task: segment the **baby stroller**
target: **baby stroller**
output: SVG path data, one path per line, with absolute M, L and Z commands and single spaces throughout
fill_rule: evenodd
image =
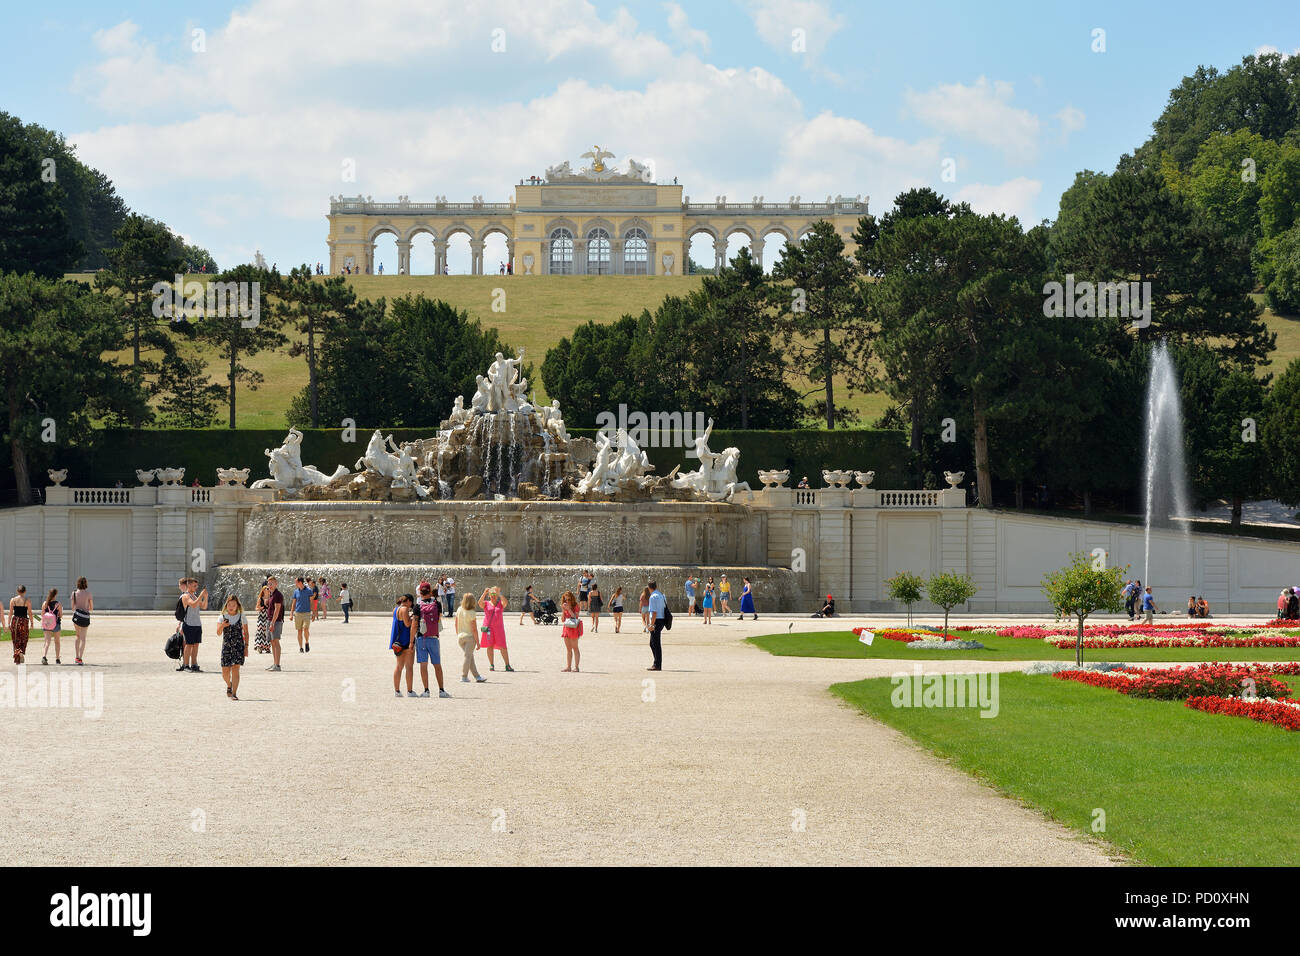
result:
M 541 600 L 537 605 L 536 617 L 538 624 L 550 625 L 554 625 L 558 623 L 559 619 L 558 607 L 555 600 Z

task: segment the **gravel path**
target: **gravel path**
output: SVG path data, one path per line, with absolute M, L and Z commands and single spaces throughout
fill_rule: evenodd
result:
M 267 657 L 252 655 L 237 704 L 225 698 L 211 616 L 206 614 L 201 674 L 176 673 L 161 651 L 172 624 L 167 615 L 100 614 L 92 627 L 86 667 L 58 671 L 103 676 L 103 714 L 95 720 L 74 709 L 0 708 L 4 803 L 12 821 L 0 846 L 0 864 L 567 864 L 1107 864 L 1105 850 L 986 788 L 886 728 L 839 703 L 825 688 L 835 681 L 894 673 L 898 662 L 777 658 L 740 642 L 744 636 L 786 629 L 789 617 L 704 625 L 680 617 L 665 643 L 665 672 L 648 674 L 649 653 L 635 615 L 618 636 L 608 620 L 582 638 L 584 673 L 565 675 L 558 628 L 507 623 L 515 673 L 492 672 L 486 685 L 461 684 L 458 666 L 446 670 L 451 700 L 393 698 L 386 618 L 369 615 L 317 623 L 310 655 L 286 639 L 283 673 L 266 673 Z M 29 674 L 43 672 L 38 641 L 29 648 Z M 849 626 L 798 618 L 800 629 Z M 453 641 L 444 640 L 444 660 L 460 658 Z M 938 662 L 927 669 L 969 669 L 971 664 Z

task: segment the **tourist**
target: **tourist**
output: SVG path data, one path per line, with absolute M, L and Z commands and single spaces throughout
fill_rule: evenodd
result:
M 487 651 L 490 671 L 495 671 L 494 650 L 500 650 L 506 672 L 515 672 L 509 662 L 504 625 L 504 612 L 507 605 L 506 599 L 502 596 L 498 587 L 491 587 L 484 590 L 479 600 L 479 606 L 483 611 L 483 623 L 480 627 L 480 643 Z
M 416 659 L 419 664 L 423 688 L 422 697 L 431 697 L 428 676 L 428 667 L 432 663 L 439 689 L 439 698 L 447 698 L 451 696 L 444 688 L 440 651 L 440 621 L 442 614 L 442 605 L 436 601 L 432 585 L 426 581 L 421 581 L 418 588 L 419 600 L 416 607 L 418 632 L 416 639 Z
M 624 610 L 624 592 L 620 585 L 615 591 L 611 598 L 611 613 L 614 621 L 615 629 L 615 633 L 619 633 L 621 628 L 621 621 Z
M 43 654 L 43 661 L 47 659 L 50 644 L 52 640 L 55 646 L 56 664 L 61 664 L 61 628 L 62 604 L 57 600 L 58 588 L 50 589 L 42 608 L 42 616 L 41 621 L 45 636 L 45 642 Z
M 443 607 L 447 607 L 445 588 L 446 575 L 440 575 L 435 587 L 435 594 L 436 598 Z
M 1198 616 L 1198 606 L 1196 596 L 1189 596 L 1187 608 L 1187 616 L 1190 618 L 1194 618 Z
M 714 598 L 714 587 L 711 580 L 705 585 L 701 606 L 703 615 L 703 624 L 710 624 L 712 618 Z
M 578 599 L 583 610 L 586 610 L 591 580 L 590 573 L 584 569 L 580 576 L 578 594 Z
M 319 582 L 320 596 L 321 619 L 324 620 L 328 618 L 328 605 L 331 595 L 326 579 L 322 577 Z
M 537 623 L 533 592 L 533 586 L 527 584 L 520 619 L 520 626 L 524 623 L 525 617 L 531 616 L 534 624 Z
M 1287 610 L 1286 615 L 1287 619 L 1293 620 L 1300 619 L 1300 594 L 1297 593 L 1297 589 L 1291 588 L 1287 600 Z
M 74 647 L 75 665 L 84 666 L 83 658 L 91 616 L 94 606 L 93 595 L 89 589 L 87 579 L 83 576 L 77 580 L 77 588 L 72 595 L 72 604 L 73 610 L 72 619 L 76 636 Z
M 267 598 L 269 594 L 269 583 L 265 580 L 259 590 L 256 605 L 256 614 L 254 648 L 256 653 L 268 653 L 270 649 L 270 642 L 268 628 L 268 615 Z
M 453 614 L 456 601 L 456 588 L 454 578 L 448 574 L 445 580 L 444 586 L 449 618 Z
M 315 579 L 309 577 L 306 582 L 311 594 L 311 621 L 315 622 L 318 618 L 320 591 L 319 587 Z
M 1203 618 L 1210 618 L 1209 608 L 1209 604 L 1202 595 L 1197 603 L 1198 617 Z
M 9 603 L 9 611 L 8 626 L 10 630 L 14 660 L 14 664 L 24 664 L 29 637 L 31 604 L 24 585 L 19 585 Z M 42 657 L 42 664 L 48 664 L 47 657 Z M 0 613 L 0 619 L 4 615 Z
M 720 605 L 720 611 L 724 614 L 730 614 L 730 609 L 729 602 L 731 590 L 731 586 L 727 577 L 724 573 L 720 579 L 719 589 Z
M 414 597 L 408 593 L 398 597 L 394 610 L 389 646 L 395 657 L 395 665 L 393 680 L 396 697 L 401 697 L 400 682 L 403 671 L 406 675 L 407 697 L 416 697 L 413 687 L 413 648 L 416 625 L 416 615 L 413 609 Z
M 268 578 L 267 616 L 268 622 L 268 635 L 274 663 L 266 670 L 277 672 L 281 671 L 281 642 L 285 611 L 285 602 L 284 597 L 278 586 L 278 580 L 274 575 Z
M 805 474 L 799 481 L 797 487 L 800 489 L 809 489 L 809 483 L 808 478 Z
M 345 581 L 341 587 L 339 594 L 341 608 L 344 616 L 344 624 L 349 623 L 349 616 L 352 606 L 352 601 L 349 586 Z
M 202 632 L 200 611 L 208 608 L 209 595 L 206 587 L 199 593 L 197 579 L 189 578 L 186 583 L 187 591 L 180 597 L 185 610 L 185 615 L 182 623 L 183 647 L 182 666 L 188 666 L 189 672 L 196 673 L 202 671 L 197 662 L 197 657 L 202 639 Z
M 248 651 L 249 635 L 248 625 L 243 612 L 242 604 L 236 595 L 232 594 L 227 597 L 222 615 L 218 625 L 218 633 L 222 638 L 220 663 L 223 677 L 227 685 L 226 695 L 236 702 L 240 671 Z
M 565 591 L 561 599 L 561 633 L 566 652 L 566 665 L 561 672 L 579 672 L 580 656 L 578 641 L 582 633 L 582 628 L 578 603 L 572 591 Z
M 1144 614 L 1144 623 L 1148 625 L 1153 624 L 1153 614 L 1159 610 L 1154 601 L 1151 586 L 1146 587 L 1142 600 L 1142 610 Z
M 685 582 L 685 591 L 687 602 L 687 616 L 695 614 L 696 594 L 695 596 L 696 582 L 693 576 L 689 574 Z
M 469 683 L 471 673 L 477 683 L 487 682 L 485 678 L 477 670 L 474 653 L 479 647 L 478 630 L 475 612 L 475 603 L 472 594 L 466 594 L 455 616 L 458 643 L 463 653 L 462 682 Z
M 588 608 L 591 618 L 593 628 L 593 632 L 598 632 L 600 611 L 603 606 L 603 598 L 601 594 L 597 583 L 593 581 L 589 590 L 588 603 Z
M 309 652 L 310 627 L 314 602 L 311 588 L 307 586 L 303 577 L 299 576 L 295 579 L 296 586 L 292 594 L 293 606 L 293 616 L 300 653 Z
M 744 614 L 749 613 L 753 615 L 753 620 L 757 621 L 757 616 L 754 605 L 752 589 L 752 585 L 748 577 L 744 577 L 741 598 L 740 611 L 738 618 L 743 620 Z
M 661 633 L 664 627 L 666 607 L 666 597 L 658 590 L 656 581 L 650 581 L 648 585 L 649 592 L 647 610 L 651 622 L 649 643 L 653 658 L 653 665 L 647 669 L 653 671 L 660 671 L 662 667 Z
M 1137 597 L 1137 591 L 1135 582 L 1130 578 L 1120 593 L 1125 598 L 1125 609 L 1131 622 L 1134 618 L 1134 608 Z
M 1284 588 L 1280 593 L 1277 603 L 1277 619 L 1285 619 L 1287 605 L 1290 591 Z
M 832 594 L 828 593 L 820 609 L 813 616 L 819 618 L 834 617 L 834 600 Z
M 651 631 L 648 607 L 650 593 L 650 589 L 647 585 L 642 591 L 639 598 L 639 606 L 640 614 L 643 624 L 643 632 L 648 633 Z

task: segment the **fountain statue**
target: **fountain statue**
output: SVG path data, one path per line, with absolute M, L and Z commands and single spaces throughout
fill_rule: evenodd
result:
M 692 490 L 699 496 L 708 500 L 729 500 L 736 491 L 743 490 L 749 493 L 752 499 L 752 491 L 747 483 L 738 480 L 737 471 L 740 451 L 732 446 L 719 453 L 712 452 L 708 446 L 714 422 L 710 417 L 705 431 L 694 439 L 695 452 L 701 464 L 697 471 L 685 473 L 670 482 L 673 488 Z
M 279 448 L 263 450 L 269 460 L 268 468 L 272 477 L 254 482 L 252 489 L 273 489 L 288 493 L 298 492 L 310 486 L 323 485 L 347 475 L 347 469 L 340 465 L 332 475 L 327 475 L 312 466 L 303 466 L 301 455 L 302 433 L 292 426 L 283 444 Z M 164 478 L 164 470 L 159 470 L 159 477 Z

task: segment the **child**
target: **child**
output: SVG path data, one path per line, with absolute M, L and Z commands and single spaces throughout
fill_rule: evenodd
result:
M 582 623 L 579 616 L 580 612 L 579 602 L 571 591 L 565 591 L 561 600 L 562 635 L 566 651 L 566 666 L 561 672 L 579 672 L 580 655 L 578 640 L 582 633 Z
M 248 651 L 249 631 L 239 598 L 232 594 L 227 598 L 218 628 L 219 634 L 222 638 L 221 651 L 221 665 L 222 675 L 227 684 L 227 696 L 234 701 L 238 701 L 237 692 L 241 667 Z

